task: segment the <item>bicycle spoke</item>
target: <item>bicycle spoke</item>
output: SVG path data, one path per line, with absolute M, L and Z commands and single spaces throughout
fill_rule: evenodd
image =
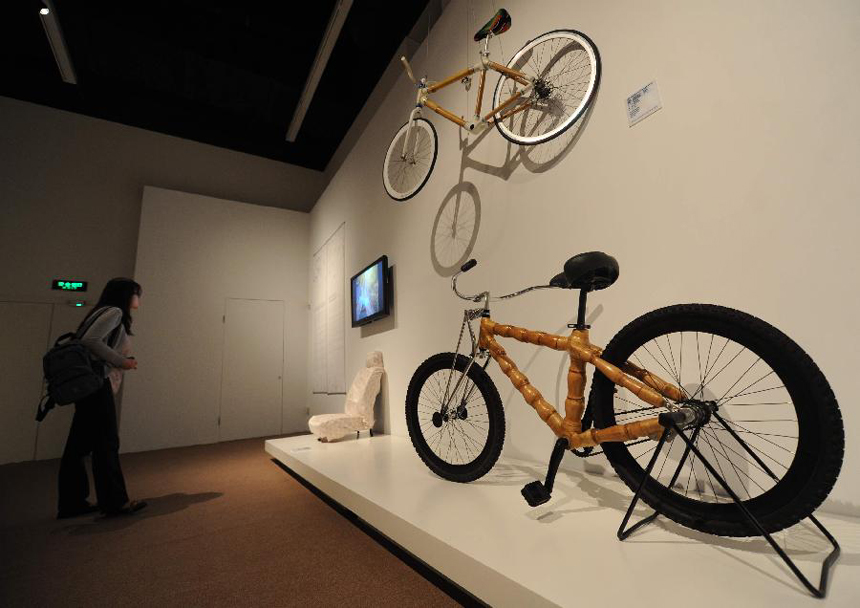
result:
M 718 455 L 711 442 L 708 434 L 703 431 L 702 435 L 712 452 L 720 474 L 723 480 L 728 484 L 729 480 L 724 471 Z M 734 464 L 723 450 L 723 454 L 725 458 L 732 467 L 740 483 L 740 486 L 747 495 L 748 500 L 751 496 L 739 474 L 737 466 Z M 744 473 L 751 481 L 755 482 L 748 474 Z M 765 490 L 759 486 L 763 491 Z
M 738 427 L 744 431 L 750 434 L 755 435 L 764 441 L 786 452 L 791 454 L 792 451 L 764 437 L 760 434 L 750 430 L 738 424 L 731 420 L 724 418 L 725 422 L 734 426 Z M 765 454 L 761 449 L 754 446 L 749 446 L 754 449 L 761 454 Z M 736 429 L 732 429 L 736 432 L 740 432 Z M 748 442 L 747 445 L 751 445 Z M 769 455 L 768 457 L 772 459 Z
M 716 366 L 717 362 L 721 357 L 727 346 L 729 341 L 727 338 L 726 341 L 715 358 L 713 363 L 709 366 L 710 362 L 711 350 L 713 346 L 713 342 L 717 335 L 712 334 L 705 366 L 705 372 L 700 385 L 696 392 L 692 395 L 694 399 L 701 393 L 703 393 L 711 371 Z
M 706 380 L 708 381 L 703 385 L 702 389 L 706 388 L 713 381 L 739 357 L 742 353 L 746 351 L 746 347 L 742 347 L 740 351 L 733 356 L 723 367 L 710 378 Z M 715 362 L 714 368 L 716 365 L 716 360 Z M 722 350 L 720 354 L 722 354 Z
M 715 435 L 708 435 L 719 441 L 723 447 L 748 463 L 752 465 L 766 476 L 770 477 L 770 474 L 753 460 L 749 460 L 746 455 L 742 454 L 725 444 Z M 751 446 L 750 447 L 761 455 L 765 456 L 785 470 L 788 470 L 789 467 L 778 461 L 768 454 Z M 709 429 L 712 431 L 717 430 L 721 430 L 709 425 Z

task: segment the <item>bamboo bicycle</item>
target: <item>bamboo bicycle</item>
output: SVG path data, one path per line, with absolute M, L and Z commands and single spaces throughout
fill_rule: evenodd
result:
M 657 309 L 628 323 L 603 350 L 590 342 L 585 317 L 587 293 L 609 287 L 619 275 L 617 260 L 599 251 L 573 256 L 547 285 L 535 286 L 493 299 L 488 291 L 468 296 L 457 291 L 457 277 L 477 264 L 470 259 L 451 280 L 456 296 L 483 305 L 465 311 L 456 352 L 432 355 L 415 371 L 407 391 L 406 418 L 409 434 L 418 455 L 433 472 L 450 481 L 469 482 L 484 476 L 498 459 L 504 442 L 505 422 L 502 401 L 486 369 L 492 359 L 557 437 L 545 484 L 534 480 L 521 491 L 531 507 L 548 502 L 558 464 L 567 449 L 584 458 L 599 445 L 621 479 L 640 497 L 658 512 L 689 528 L 726 536 L 766 535 L 794 524 L 811 515 L 831 491 L 841 469 L 845 436 L 839 407 L 828 382 L 811 358 L 791 339 L 764 321 L 736 310 L 712 305 L 686 304 Z M 518 297 L 530 291 L 551 288 L 580 290 L 577 320 L 568 337 L 498 323 L 490 317 L 490 302 Z M 570 357 L 564 417 L 549 404 L 496 341 L 497 335 L 567 353 Z M 596 367 L 587 408 L 584 396 L 587 363 Z M 472 344 L 469 356 L 458 353 L 467 329 Z M 471 325 L 480 319 L 478 337 Z
M 581 118 L 592 102 L 599 84 L 600 62 L 598 51 L 592 41 L 580 32 L 563 29 L 547 32 L 528 42 L 515 54 L 506 66 L 490 60 L 488 47 L 490 39 L 507 31 L 511 24 L 510 15 L 502 9 L 473 36 L 476 42 L 483 40 L 480 62 L 438 82 L 428 82 L 426 77 L 416 80 L 408 61 L 401 57 L 408 76 L 417 87 L 416 103 L 408 121 L 396 133 L 386 152 L 383 168 L 383 184 L 389 196 L 398 201 L 405 201 L 416 195 L 428 181 L 437 159 L 438 137 L 432 123 L 421 116 L 421 108 L 426 107 L 469 132 L 479 133 L 493 126 L 509 141 L 522 145 L 541 144 L 559 136 Z M 468 121 L 429 99 L 430 95 L 456 82 L 461 82 L 469 89 L 472 75 L 479 75 L 477 99 L 473 117 Z M 500 77 L 493 94 L 492 110 L 482 115 L 482 101 L 488 69 L 498 72 Z

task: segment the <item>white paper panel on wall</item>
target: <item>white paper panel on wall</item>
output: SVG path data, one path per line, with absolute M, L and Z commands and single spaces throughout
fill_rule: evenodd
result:
M 311 375 L 312 391 L 316 393 L 345 393 L 345 324 L 344 229 L 342 224 L 313 257 L 311 262 L 312 362 L 313 369 Z
M 344 270 L 344 230 L 342 224 L 327 243 L 326 264 L 326 293 L 327 297 L 326 320 L 326 357 L 327 393 L 345 393 L 345 345 L 344 300 L 345 283 Z
M 326 248 L 325 246 L 313 256 L 311 264 L 311 329 L 312 341 L 311 345 L 312 353 L 311 385 L 313 393 L 325 393 L 327 388 L 326 377 L 326 316 L 325 312 L 327 308 L 325 274 L 326 265 L 325 261 Z

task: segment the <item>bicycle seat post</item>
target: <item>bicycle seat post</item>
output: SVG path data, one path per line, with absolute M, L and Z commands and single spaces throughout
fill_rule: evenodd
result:
M 489 33 L 485 38 L 483 48 L 480 54 L 483 57 L 482 62 L 486 60 L 490 53 L 489 52 L 488 47 L 490 40 L 492 36 L 492 33 Z
M 572 329 L 581 330 L 589 329 L 591 327 L 585 324 L 585 317 L 587 305 L 587 290 L 583 288 L 584 289 L 580 289 L 577 317 L 577 324 L 568 324 L 568 327 Z

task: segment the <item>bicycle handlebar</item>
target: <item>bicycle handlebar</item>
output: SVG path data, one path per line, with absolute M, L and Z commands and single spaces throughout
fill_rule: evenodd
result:
M 489 297 L 489 292 L 484 292 L 480 294 L 468 295 L 460 293 L 457 288 L 457 280 L 460 274 L 467 272 L 477 265 L 477 261 L 474 259 L 470 259 L 460 267 L 460 271 L 454 274 L 452 278 L 452 289 L 459 298 L 469 301 L 476 302 Z
M 405 56 L 401 56 L 401 61 L 404 66 L 408 76 L 413 83 L 418 84 L 414 76 L 409 63 Z
M 552 285 L 539 285 L 533 286 L 508 294 L 491 299 L 489 291 L 485 291 L 478 294 L 470 295 L 460 293 L 457 288 L 457 280 L 460 274 L 467 272 L 476 266 L 478 262 L 474 259 L 470 259 L 460 267 L 460 271 L 454 274 L 452 278 L 452 289 L 457 296 L 462 299 L 473 302 L 485 301 L 485 307 L 491 301 L 497 301 L 514 298 L 534 290 L 557 288 Z

